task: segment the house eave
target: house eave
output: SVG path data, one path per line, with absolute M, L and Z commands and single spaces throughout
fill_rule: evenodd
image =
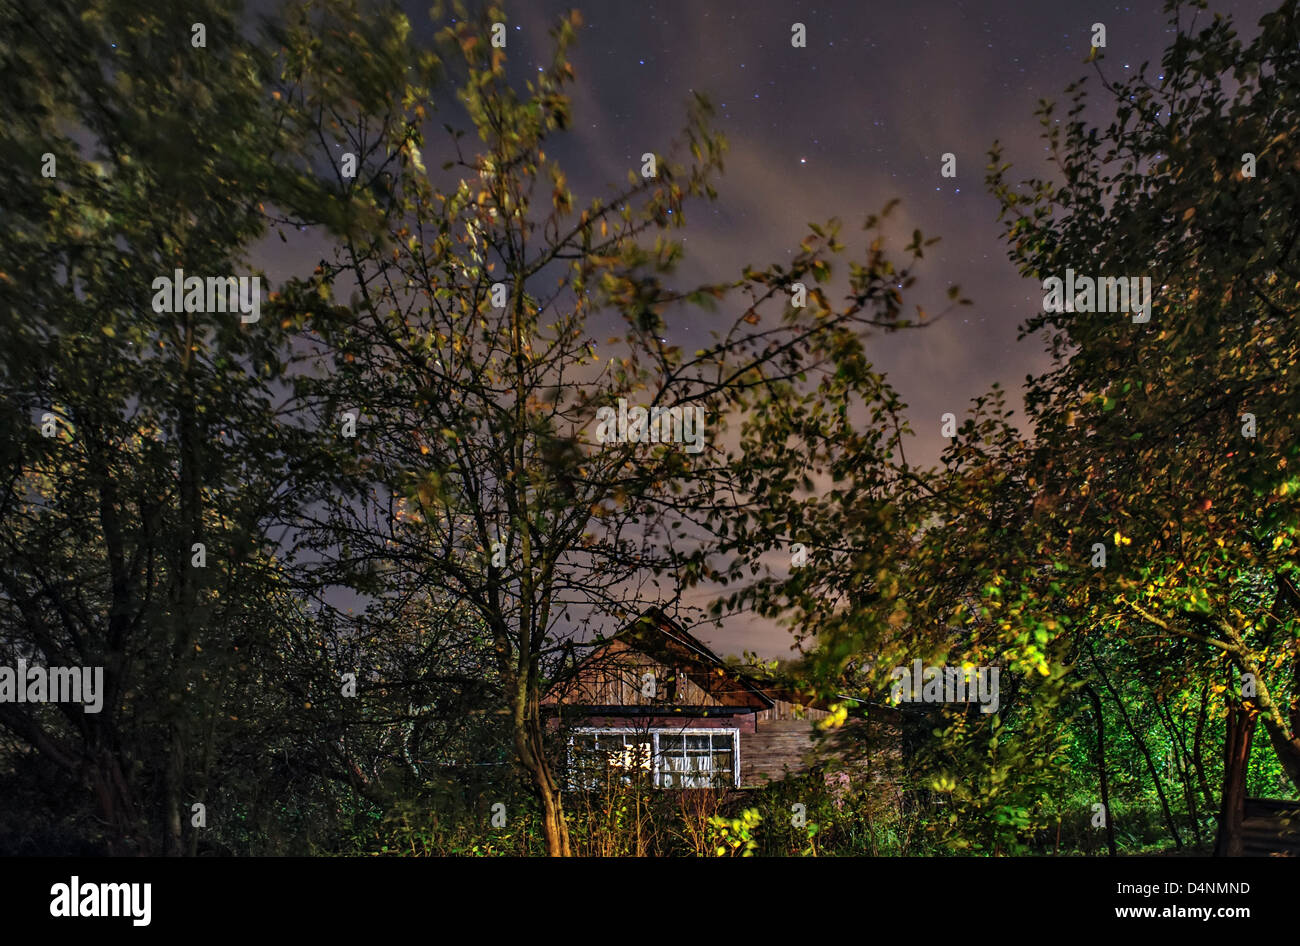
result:
M 563 717 L 592 717 L 615 716 L 640 717 L 714 717 L 748 715 L 761 711 L 752 706 L 702 705 L 635 705 L 548 704 L 542 709 Z

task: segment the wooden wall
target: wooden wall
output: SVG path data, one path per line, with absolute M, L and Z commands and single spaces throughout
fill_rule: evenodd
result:
M 760 724 L 771 721 L 809 720 L 815 721 L 826 718 L 830 715 L 829 711 L 806 706 L 777 698 L 775 705 L 771 709 L 760 711 L 757 715 L 757 719 Z
M 645 706 L 671 704 L 693 706 L 744 705 L 744 699 L 753 699 L 752 695 L 738 692 L 730 679 L 720 669 L 716 674 L 717 686 L 703 687 L 696 680 L 711 680 L 712 676 L 696 672 L 692 678 L 681 668 L 662 663 L 616 639 L 591 655 L 583 665 L 577 677 L 549 701 L 568 704 L 608 706 Z M 643 675 L 648 672 L 655 674 L 655 695 L 647 698 L 643 692 Z
M 580 667 L 576 676 L 548 694 L 546 703 L 586 708 L 583 717 L 552 717 L 547 725 L 557 730 L 561 725 L 625 729 L 694 727 L 728 727 L 740 730 L 739 745 L 741 787 L 758 786 L 806 771 L 813 764 L 850 770 L 855 782 L 863 776 L 870 781 L 892 781 L 900 758 L 896 722 L 853 720 L 828 734 L 818 731 L 815 724 L 830 715 L 829 711 L 800 704 L 795 695 L 774 689 L 765 695 L 775 703 L 770 707 L 748 686 L 721 669 L 682 657 L 684 663 L 672 666 L 616 639 L 597 649 Z M 646 707 L 645 715 L 602 716 L 596 707 Z M 643 674 L 654 673 L 655 691 L 651 697 L 643 693 Z M 730 708 L 731 712 L 701 715 L 713 706 Z M 675 714 L 672 707 L 707 708 Z M 670 653 L 664 660 L 678 660 Z
M 831 770 L 837 769 L 851 773 L 853 781 L 898 781 L 901 758 L 898 729 L 888 721 L 853 718 L 835 730 L 824 732 L 816 730 L 815 719 L 830 715 L 824 711 L 809 709 L 807 719 L 764 719 L 760 712 L 753 734 L 740 732 L 741 787 L 753 787 L 806 771 L 812 764 Z
M 756 729 L 752 734 L 742 733 L 740 739 L 740 774 L 742 787 L 759 786 L 769 780 L 779 780 L 787 774 L 795 774 L 807 770 L 814 743 L 814 725 L 811 720 L 777 719 L 762 720 L 762 714 L 757 714 Z

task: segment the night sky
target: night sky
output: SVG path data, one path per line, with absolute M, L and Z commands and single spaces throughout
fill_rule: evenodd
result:
M 906 0 L 902 2 L 769 2 L 558 2 L 506 3 L 510 72 L 518 77 L 549 60 L 549 27 L 562 12 L 577 5 L 585 20 L 571 57 L 578 80 L 570 86 L 576 126 L 547 150 L 565 166 L 578 206 L 620 188 L 644 151 L 664 152 L 683 124 L 692 89 L 709 95 L 730 147 L 716 202 L 687 205 L 687 228 L 673 232 L 687 253 L 675 283 L 682 285 L 735 278 L 745 264 L 784 263 L 796 250 L 809 222 L 840 216 L 851 258 L 863 257 L 862 220 L 897 196 L 888 248 L 897 262 L 914 227 L 942 241 L 927 252 L 917 286 L 904 296 L 908 313 L 919 303 L 931 315 L 946 309 L 945 290 L 955 282 L 975 304 L 951 311 L 929 328 L 876 337 L 869 350 L 908 404 L 916 439 L 907 451 L 912 462 L 935 463 L 940 453 L 939 416 L 948 410 L 962 417 L 971 399 L 999 381 L 1020 415 L 1023 378 L 1048 364 L 1039 340 L 1016 341 L 1019 325 L 1042 305 L 1041 287 L 1016 273 L 999 238 L 996 202 L 984 191 L 986 152 L 1000 139 L 1015 179 L 1050 173 L 1034 109 L 1040 97 L 1062 101 L 1065 86 L 1094 69 L 1086 63 L 1094 22 L 1106 25 L 1103 73 L 1114 77 L 1146 63 L 1153 82 L 1172 32 L 1158 0 L 1137 4 L 1090 3 L 1071 0 Z M 700 625 L 698 634 L 718 651 L 782 655 L 789 646 L 788 632 L 739 618 L 722 629 Z M 666 311 L 669 341 L 686 346 L 707 339 L 709 313 L 692 310 L 686 319 Z M 1272 5 L 1265 0 L 1211 4 L 1232 16 L 1245 39 Z M 433 32 L 426 4 L 406 6 L 412 25 L 424 36 Z M 424 151 L 430 169 L 440 163 L 443 137 L 433 132 Z M 1105 94 L 1095 78 L 1089 82 L 1097 121 L 1107 115 Z M 957 156 L 957 178 L 940 177 L 940 160 L 945 151 Z M 806 25 L 807 48 L 791 47 L 791 25 Z M 736 313 L 718 312 L 719 324 Z

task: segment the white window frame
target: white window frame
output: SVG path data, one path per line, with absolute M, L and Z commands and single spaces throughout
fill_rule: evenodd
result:
M 613 727 L 579 727 L 571 730 L 567 741 L 568 761 L 572 765 L 574 743 L 573 736 L 579 734 L 648 736 L 651 740 L 652 770 L 655 788 L 662 788 L 661 754 L 658 740 L 661 734 L 676 736 L 729 734 L 732 739 L 732 787 L 740 787 L 740 729 L 735 727 L 655 727 L 651 728 Z

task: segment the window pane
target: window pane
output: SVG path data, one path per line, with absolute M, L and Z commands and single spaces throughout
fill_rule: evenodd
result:
M 635 778 L 646 778 L 653 770 L 651 734 L 634 731 L 612 730 L 592 733 L 573 733 L 569 756 L 571 785 L 575 788 L 596 788 L 613 783 L 629 784 Z
M 658 774 L 658 785 L 663 788 L 701 788 L 730 786 L 734 782 L 735 736 L 729 732 L 684 733 L 657 732 L 658 757 L 652 755 L 653 742 L 650 733 L 600 733 L 599 765 L 606 775 L 627 783 L 631 777 L 654 771 Z

